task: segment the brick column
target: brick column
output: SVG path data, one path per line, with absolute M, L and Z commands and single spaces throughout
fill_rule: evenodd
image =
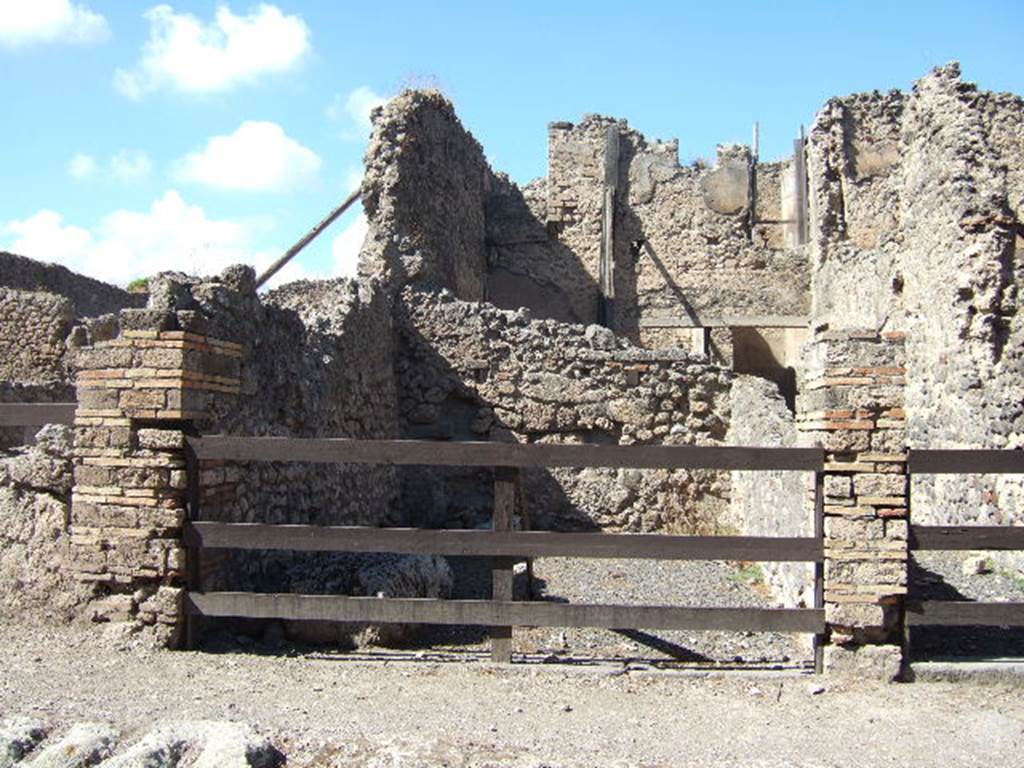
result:
M 798 401 L 798 424 L 804 444 L 817 444 L 827 449 L 824 479 L 825 507 L 825 603 L 829 642 L 825 650 L 826 670 L 890 679 L 900 672 L 899 618 L 907 583 L 907 535 L 908 481 L 906 472 L 903 333 L 823 332 L 805 348 L 806 375 Z
M 188 481 L 183 452 L 185 431 L 195 425 L 209 425 L 212 397 L 238 394 L 242 347 L 195 333 L 159 329 L 177 325 L 175 315 L 145 310 L 125 310 L 121 314 L 122 333 L 116 338 L 79 349 L 76 355 L 78 404 L 75 423 L 74 480 L 70 518 L 72 565 L 78 579 L 90 587 L 89 617 L 98 622 L 126 621 L 131 630 L 150 630 L 158 642 L 175 646 L 180 640 L 182 618 L 180 597 L 185 565 L 181 534 Z

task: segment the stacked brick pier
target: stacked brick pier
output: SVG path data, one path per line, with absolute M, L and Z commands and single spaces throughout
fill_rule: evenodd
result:
M 177 645 L 182 624 L 181 597 L 185 565 L 181 533 L 186 514 L 187 477 L 184 452 L 186 431 L 209 423 L 212 398 L 238 394 L 242 347 L 195 332 L 164 329 L 181 325 L 175 315 L 144 310 L 126 310 L 121 313 L 121 332 L 118 337 L 79 349 L 76 355 L 78 403 L 75 424 L 74 486 L 70 519 L 73 569 L 92 599 L 89 613 L 95 621 L 125 622 L 132 630 L 150 629 L 161 643 Z
M 807 346 L 805 379 L 798 402 L 798 424 L 804 443 L 826 448 L 824 480 L 825 603 L 829 642 L 825 650 L 826 670 L 891 679 L 900 673 L 899 625 L 903 599 L 907 590 L 908 482 L 906 471 L 906 426 L 904 408 L 904 341 L 902 333 L 852 332 L 822 332 Z

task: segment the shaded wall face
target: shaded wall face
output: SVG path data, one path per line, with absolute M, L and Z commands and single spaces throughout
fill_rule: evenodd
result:
M 396 308 L 398 341 L 396 367 L 402 431 L 405 436 L 435 439 L 514 440 L 520 442 L 715 444 L 724 439 L 728 417 L 729 373 L 677 350 L 674 356 L 643 351 L 602 328 L 531 320 L 526 312 L 501 311 L 488 304 L 472 304 L 429 293 L 406 290 Z M 728 495 L 728 476 L 709 472 L 648 472 L 589 469 L 527 472 L 526 497 L 539 527 L 604 528 L 615 530 L 698 529 L 714 525 Z M 434 525 L 472 526 L 487 520 L 490 509 L 488 478 L 475 473 L 429 472 L 417 474 L 409 482 L 407 503 Z
M 240 370 L 240 393 L 196 393 L 188 408 L 212 413 L 208 428 L 216 433 L 250 436 L 389 438 L 397 436 L 391 345 L 391 303 L 384 291 L 374 283 L 344 280 L 295 282 L 260 297 L 254 291 L 251 269 L 233 268 L 217 279 L 194 282 L 168 302 L 176 322 L 242 345 L 245 351 Z M 217 490 L 203 505 L 202 518 L 246 522 L 330 525 L 376 525 L 397 520 L 398 479 L 392 466 L 240 462 L 208 467 L 203 481 Z M 272 583 L 291 558 L 286 554 L 237 555 L 230 573 L 235 585 Z

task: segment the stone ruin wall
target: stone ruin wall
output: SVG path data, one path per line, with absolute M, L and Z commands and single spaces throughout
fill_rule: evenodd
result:
M 445 291 L 439 294 L 406 288 L 397 307 L 398 359 L 396 370 L 403 434 L 424 439 L 621 444 L 717 444 L 723 441 L 728 423 L 731 374 L 679 349 L 671 356 L 637 348 L 605 328 L 531 319 L 527 311 L 500 310 L 492 306 L 459 301 Z M 714 530 L 728 497 L 728 475 L 712 472 L 591 469 L 557 469 L 524 471 L 524 498 L 534 525 L 541 529 L 588 529 L 691 532 Z M 405 493 L 417 508 L 435 510 L 425 523 L 472 526 L 487 522 L 491 511 L 489 472 L 419 470 L 413 473 Z
M 0 251 L 0 402 L 68 402 L 73 400 L 74 388 L 65 341 L 77 321 L 93 317 L 92 324 L 98 325 L 122 308 L 143 305 L 146 298 L 77 274 L 61 266 L 46 264 Z M 0 448 L 22 444 L 27 437 L 22 429 L 0 428 Z
M 956 64 L 937 69 L 917 83 L 911 92 L 869 93 L 831 100 L 821 112 L 809 137 L 813 263 L 814 323 L 817 327 L 906 331 L 908 446 L 924 448 L 1018 448 L 1024 419 L 1024 386 L 1018 285 L 1022 265 L 1020 212 L 1024 195 L 1024 106 L 1018 96 L 981 91 L 962 80 Z M 1024 495 L 1019 477 L 954 476 L 947 478 L 915 478 L 912 493 L 916 520 L 923 523 L 1019 523 L 1024 517 Z
M 395 99 L 375 115 L 363 190 L 371 230 L 361 258 L 361 272 L 386 281 L 395 300 L 398 403 L 403 435 L 444 439 L 512 439 L 524 441 L 720 443 L 728 426 L 728 372 L 681 349 L 658 354 L 616 338 L 606 330 L 563 321 L 580 320 L 572 303 L 582 295 L 587 281 L 571 282 L 569 247 L 549 240 L 528 194 L 488 167 L 481 148 L 438 94 L 410 92 Z M 604 471 L 534 473 L 542 507 L 554 504 L 546 519 L 557 524 L 652 530 L 657 525 L 686 527 L 688 518 L 710 526 L 727 502 L 729 476 L 692 473 L 678 486 L 654 472 L 629 481 L 633 487 L 623 491 L 617 477 Z M 563 320 L 531 321 L 531 310 L 517 305 L 515 313 L 496 311 L 480 293 L 490 296 L 498 241 L 530 247 L 512 247 L 512 254 L 536 256 L 535 245 L 554 258 L 539 259 L 557 272 L 548 285 L 570 278 L 570 284 L 581 288 L 560 294 Z M 402 468 L 404 496 L 432 524 L 484 523 L 490 510 L 488 473 L 458 473 L 451 470 Z M 596 505 L 589 516 L 571 508 L 570 501 L 586 499 Z M 698 500 L 696 512 L 682 503 Z M 468 256 L 491 254 L 489 262 Z
M 154 432 L 179 432 L 200 412 L 206 428 L 231 433 L 581 442 L 824 445 L 830 454 L 827 482 L 829 572 L 840 588 L 829 596 L 829 621 L 842 648 L 886 639 L 905 584 L 905 504 L 900 492 L 902 447 L 1019 447 L 1022 394 L 1020 330 L 1016 321 L 1022 191 L 1020 98 L 977 91 L 948 66 L 921 80 L 912 93 L 862 94 L 829 101 L 808 136 L 810 220 L 808 245 L 794 244 L 791 231 L 793 169 L 791 163 L 757 164 L 757 211 L 749 214 L 752 161 L 744 148 L 725 148 L 714 169 L 680 168 L 673 144 L 651 143 L 619 121 L 587 117 L 580 125 L 552 124 L 550 177 L 521 189 L 489 168 L 478 145 L 437 93 L 407 93 L 376 114 L 363 191 L 370 225 L 358 282 L 298 283 L 257 298 L 249 271 L 234 269 L 211 281 L 172 276 L 155 281 L 149 307 L 83 322 L 70 336 L 86 358 L 121 340 L 144 356 L 141 341 L 176 342 L 186 371 L 202 374 L 206 365 L 181 344 L 185 335 L 240 345 L 236 389 L 178 386 L 163 391 L 165 410 L 177 396 L 182 412 L 169 420 L 152 416 L 145 396 L 116 389 L 116 405 L 76 429 L 80 461 L 92 427 L 103 427 L 112 459 L 165 461 L 170 509 L 181 500 L 172 478 L 181 442 Z M 696 530 L 725 522 L 749 533 L 798 535 L 808 523 L 807 485 L 799 476 L 558 470 L 526 478 L 542 527 Z M 490 478 L 473 472 L 349 468 L 204 466 L 208 514 L 219 519 L 333 523 L 487 524 Z M 800 395 L 787 404 L 769 382 L 735 377 L 737 328 L 714 329 L 705 356 L 686 350 L 689 329 L 641 327 L 644 316 L 667 313 L 810 315 L 814 340 L 800 350 L 794 337 L 754 328 L 773 354 L 797 368 Z M 1013 522 L 1020 519 L 1020 481 L 915 484 L 916 519 L 926 522 Z M 584 322 L 596 319 L 600 207 L 595 198 L 608 128 L 620 134 L 617 334 Z M 168 554 L 160 571 L 89 582 L 109 596 L 107 618 L 175 616 L 166 601 L 180 583 L 180 569 Z M 63 508 L 73 528 L 82 524 L 59 471 L 33 486 L 23 467 L 60 459 L 59 438 L 4 461 L 3 494 L 29 495 L 55 526 Z M 110 554 L 131 575 L 139 549 L 174 552 L 174 526 L 151 527 L 136 515 L 78 543 Z M 767 576 L 785 603 L 807 603 L 805 568 L 770 569 Z M 280 579 L 295 563 L 255 556 L 245 561 L 244 580 Z M 83 314 L 54 293 L 22 299 L 68 324 Z M 56 373 L 64 365 L 55 326 L 43 326 L 40 361 Z M 0 572 L 27 568 L 25 534 L 14 533 Z M 146 472 L 121 487 L 149 499 Z M 111 288 L 109 311 L 128 295 Z M 118 510 L 117 499 L 82 502 Z M 508 308 L 518 294 L 528 309 Z M 112 367 L 93 360 L 84 371 Z M 858 592 L 860 576 L 876 583 Z

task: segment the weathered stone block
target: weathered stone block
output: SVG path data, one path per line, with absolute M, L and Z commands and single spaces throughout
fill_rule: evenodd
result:
M 142 410 L 150 410 L 161 409 L 165 407 L 167 397 L 164 390 L 133 390 L 122 391 L 119 401 L 119 406 L 127 412 Z
M 890 682 L 897 680 L 900 674 L 902 665 L 902 652 L 899 646 L 891 645 L 882 645 L 844 646 L 830 645 L 825 648 L 825 668 L 827 673 L 845 677 L 852 677 Z
M 907 480 L 905 476 L 900 474 L 867 473 L 856 475 L 853 480 L 853 489 L 858 496 L 877 497 L 898 497 L 906 494 Z
M 139 448 L 151 450 L 178 450 L 184 448 L 184 433 L 179 430 L 151 429 L 140 429 L 137 434 Z
M 850 477 L 835 475 L 826 475 L 824 478 L 824 490 L 826 497 L 833 499 L 846 499 L 852 497 L 852 493 L 853 485 Z

